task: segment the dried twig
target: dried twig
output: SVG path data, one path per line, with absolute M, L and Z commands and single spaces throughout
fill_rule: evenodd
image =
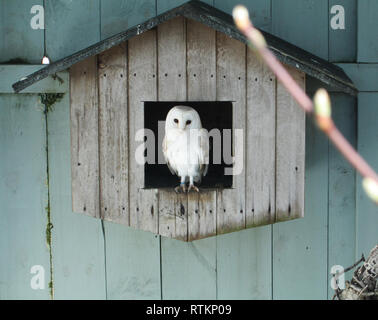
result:
M 325 89 L 319 89 L 314 96 L 314 103 L 294 80 L 283 66 L 268 48 L 264 38 L 260 31 L 253 26 L 246 8 L 239 5 L 234 8 L 233 15 L 235 23 L 239 29 L 249 40 L 251 45 L 262 58 L 286 89 L 294 98 L 301 107 L 309 114 L 315 115 L 315 118 L 319 127 L 329 138 L 343 155 L 363 177 L 363 186 L 370 198 L 378 204 L 378 175 L 367 163 L 344 137 L 335 125 L 331 117 L 331 105 L 329 95 Z
M 359 260 L 351 266 L 345 269 L 337 275 L 339 276 L 342 275 L 342 274 L 347 272 L 351 270 L 352 269 L 354 269 L 359 263 L 360 265 L 360 263 L 365 261 L 365 258 L 363 254 L 362 255 L 362 256 L 360 260 Z

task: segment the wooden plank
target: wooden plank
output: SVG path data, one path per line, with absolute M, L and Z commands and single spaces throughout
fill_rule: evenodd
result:
M 358 6 L 357 10 L 358 14 L 357 41 L 358 46 L 357 51 L 357 62 L 375 63 L 378 62 L 378 44 L 376 40 L 378 36 L 378 22 L 377 18 L 378 6 L 378 2 L 374 0 L 366 0 L 364 1 L 358 1 Z
M 129 159 L 134 159 L 129 164 L 129 204 L 130 226 L 138 229 L 158 233 L 158 199 L 157 190 L 144 190 L 144 164 L 135 162 L 136 149 L 140 146 L 141 142 L 134 139 L 137 131 L 144 128 L 144 118 L 143 101 L 157 101 L 157 83 L 156 30 L 151 30 L 140 35 L 132 39 L 128 42 L 128 52 L 129 72 L 128 76 L 129 86 L 129 107 L 128 111 L 129 117 Z
M 187 92 L 188 100 L 195 101 L 216 101 L 216 32 L 212 29 L 200 23 L 187 19 L 187 26 Z M 191 209 L 188 216 L 189 234 L 198 234 L 202 237 L 205 233 L 213 234 L 216 229 L 216 225 L 211 224 L 215 222 L 211 215 L 204 213 L 204 217 L 209 217 L 210 220 L 204 219 L 206 230 L 201 227 L 203 233 L 197 230 L 192 228 L 198 228 L 197 219 L 195 210 Z M 196 197 L 190 197 L 188 207 L 195 208 L 197 202 L 206 203 L 211 200 L 216 201 L 216 195 L 212 195 L 208 193 L 199 195 L 198 202 Z M 211 211 L 217 205 L 214 203 L 209 203 L 205 206 Z M 216 191 L 211 191 L 215 193 Z
M 128 198 L 128 137 L 127 74 L 126 42 L 105 52 L 98 57 L 99 61 L 99 139 L 100 195 L 101 217 L 107 220 L 129 225 Z
M 358 122 L 357 126 L 358 130 L 358 142 L 357 147 L 359 152 L 370 165 L 377 171 L 378 167 L 377 158 L 378 160 L 378 130 L 377 123 L 378 119 L 377 108 L 378 93 L 360 93 L 358 97 Z M 378 207 L 367 196 L 362 186 L 362 180 L 359 174 L 357 176 L 356 187 L 357 185 L 356 194 L 356 258 L 361 256 L 362 253 L 367 256 L 371 249 L 377 244 L 378 234 Z
M 308 117 L 306 125 L 306 177 L 305 202 L 306 213 L 304 218 L 283 223 L 273 224 L 273 231 L 273 299 L 327 299 L 327 281 L 328 277 L 327 262 L 327 250 L 328 244 L 327 240 L 328 194 L 328 140 L 324 135 Z
M 52 62 L 53 62 L 68 56 L 82 49 L 86 48 L 100 40 L 100 0 L 84 0 L 80 1 L 62 0 L 46 1 L 45 5 L 46 43 L 46 51 Z
M 24 77 L 44 67 L 43 65 L 0 65 L 0 93 L 14 93 L 12 86 L 12 84 Z M 66 71 L 57 73 L 56 77 L 50 76 L 24 89 L 19 93 L 64 93 L 69 91 L 69 73 Z
M 217 299 L 223 299 L 227 300 L 232 299 L 272 299 L 272 225 L 240 231 L 217 237 Z
M 157 6 L 157 13 L 158 15 L 163 13 L 169 10 L 179 6 L 189 1 L 187 0 L 156 0 Z M 204 0 L 201 2 L 204 2 L 210 5 L 213 5 L 213 0 Z
M 250 16 L 255 26 L 268 32 L 272 31 L 271 30 L 271 0 L 244 0 L 242 4 L 247 7 Z M 232 11 L 235 6 L 241 3 L 240 0 L 230 0 L 226 1 L 220 0 L 214 0 L 214 6 L 219 9 L 231 15 L 232 15 Z
M 232 130 L 238 129 L 242 130 L 242 151 L 236 149 L 236 134 L 233 130 L 233 156 L 241 162 L 241 168 L 234 164 L 235 172 L 232 189 L 219 190 L 217 193 L 217 234 L 225 233 L 245 228 L 246 219 L 245 210 L 245 177 L 246 171 L 244 168 L 245 164 L 244 151 L 245 146 L 246 116 L 246 46 L 238 40 L 231 39 L 227 35 L 217 32 L 216 47 L 217 45 L 217 92 L 217 101 L 233 101 L 233 123 Z
M 188 240 L 191 241 L 208 237 L 215 236 L 217 231 L 216 229 L 217 209 L 216 192 L 205 190 L 201 190 L 201 195 L 193 193 L 188 194 L 188 213 L 189 219 L 188 224 Z
M 341 265 L 347 267 L 354 264 L 355 260 L 356 218 L 355 214 L 356 208 L 355 194 L 356 186 L 356 172 L 335 147 L 330 143 L 329 156 L 329 211 L 328 234 L 328 272 L 329 276 L 328 297 L 330 300 L 334 294 L 334 290 L 330 287 L 330 272 L 333 265 Z M 356 99 L 344 94 L 331 94 L 332 106 L 332 116 L 337 126 L 352 145 L 356 146 L 357 135 L 356 108 Z M 350 277 L 352 275 L 346 274 Z
M 162 237 L 161 239 L 162 283 L 162 299 L 216 299 L 216 238 L 214 237 L 188 243 Z M 215 91 L 216 87 L 215 32 L 211 29 L 193 21 L 187 19 L 187 64 L 188 100 L 215 100 L 216 96 Z M 188 218 L 189 234 L 193 234 L 193 215 L 198 197 L 202 198 L 211 196 L 210 200 L 205 198 L 207 209 L 216 208 L 216 196 L 214 190 L 211 194 L 192 196 L 188 199 Z M 212 220 L 213 224 L 205 224 L 206 228 L 203 234 L 213 234 L 216 227 L 215 221 Z M 207 213 L 199 212 L 200 218 L 206 216 L 207 218 Z M 197 232 L 199 226 L 195 226 L 194 232 Z
M 158 26 L 158 67 L 159 73 L 158 77 L 159 81 L 158 94 L 159 101 L 185 101 L 187 96 L 186 80 L 186 21 L 182 16 L 168 21 Z
M 153 234 L 112 223 L 104 222 L 106 245 L 105 251 L 106 255 L 106 283 L 107 299 L 127 299 L 131 300 L 142 299 L 152 299 L 156 300 L 161 299 L 160 272 L 160 237 Z
M 188 100 L 197 101 L 216 101 L 216 36 L 214 30 L 196 21 L 188 19 L 187 22 L 187 64 Z
M 48 133 L 49 171 L 50 215 L 53 224 L 52 235 L 52 255 L 54 290 L 54 299 L 106 299 L 104 240 L 100 219 L 93 219 L 81 214 L 72 213 L 71 201 L 70 142 L 70 96 L 66 93 L 62 99 L 54 104 L 52 110 L 48 114 Z
M 275 208 L 275 156 L 276 104 L 275 93 L 276 80 L 273 74 L 251 50 L 247 50 L 247 110 L 246 120 L 248 124 L 246 136 L 246 177 L 246 223 L 247 227 L 255 226 L 274 222 Z
M 43 113 L 43 108 L 37 95 L 7 95 L 0 95 L 0 143 L 3 150 L 0 163 L 0 261 L 0 299 L 49 299 L 49 291 L 48 284 L 50 277 L 49 249 L 46 244 L 47 211 L 48 199 L 46 151 L 46 125 Z M 33 290 L 30 284 L 32 277 L 36 275 L 31 273 L 31 268 L 35 265 L 41 265 L 44 270 L 44 290 Z
M 185 241 L 189 240 L 188 239 L 188 198 L 186 194 L 176 194 L 175 191 L 170 190 L 166 189 L 160 189 L 158 193 L 159 201 L 159 234 L 166 237 L 173 238 Z
M 340 66 L 351 79 L 356 86 L 360 92 L 371 92 L 378 91 L 378 64 L 363 64 L 341 63 L 337 66 Z
M 179 299 L 191 299 L 195 300 L 212 299 L 216 299 L 216 237 L 190 242 L 185 242 L 161 237 L 162 275 L 162 300 Z
M 159 72 L 158 79 L 158 97 L 159 101 L 185 101 L 187 96 L 186 80 L 186 22 L 183 17 L 179 17 L 162 24 L 158 26 L 158 68 Z M 182 240 L 187 241 L 188 237 L 188 198 L 186 194 L 177 194 L 173 189 L 159 192 L 159 234 Z M 177 177 L 177 184 L 179 184 L 179 177 Z M 161 148 L 160 142 L 157 148 Z
M 328 0 L 320 0 L 316 1 L 310 0 L 289 0 L 285 1 L 277 0 L 272 0 L 272 33 L 277 36 L 316 55 L 324 59 L 328 60 L 328 31 L 329 27 Z
M 40 64 L 44 53 L 44 29 L 33 29 L 31 25 L 32 18 L 38 14 L 36 13 L 30 13 L 33 6 L 43 6 L 44 0 L 15 0 L 13 1 L 0 1 L 0 8 L 1 15 L 0 24 L 0 63 L 9 62 L 13 60 L 18 60 L 18 63 Z
M 276 138 L 276 221 L 281 221 L 303 217 L 304 213 L 304 186 L 305 164 L 305 112 L 300 108 L 292 97 L 285 89 L 279 81 L 277 85 L 276 101 L 277 105 Z M 288 70 L 298 84 L 304 89 L 305 87 L 305 76 L 302 72 L 290 67 Z
M 71 114 L 71 165 L 72 187 L 72 207 L 74 212 L 80 212 L 98 218 L 100 217 L 99 202 L 99 166 L 98 143 L 98 99 L 97 76 L 97 57 L 93 56 L 73 66 L 70 70 Z
M 120 32 L 122 32 L 154 16 L 156 12 L 156 0 L 148 0 L 138 1 L 137 5 L 134 1 L 114 0 L 101 0 L 101 39 L 105 39 Z
M 345 62 L 351 62 L 356 61 L 357 49 L 357 0 L 345 0 L 341 1 L 337 0 L 330 0 L 329 5 L 330 19 L 338 15 L 339 10 L 336 11 L 336 13 L 332 13 L 332 7 L 335 10 L 339 8 L 335 6 L 342 6 L 344 11 L 345 24 L 344 29 L 333 29 L 330 21 L 329 34 L 329 61 L 336 62 L 340 61 Z

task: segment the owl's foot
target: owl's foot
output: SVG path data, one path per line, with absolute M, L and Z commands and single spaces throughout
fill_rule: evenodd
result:
M 180 193 L 183 192 L 181 193 L 186 193 L 186 185 L 184 184 L 180 184 L 180 185 L 174 188 L 174 189 L 176 193 Z
M 199 193 L 199 188 L 192 184 L 190 184 L 188 190 L 189 193 L 192 189 Z

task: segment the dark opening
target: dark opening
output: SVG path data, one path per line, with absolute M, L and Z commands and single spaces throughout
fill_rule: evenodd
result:
M 232 165 L 226 164 L 223 155 L 223 129 L 232 129 L 232 102 L 207 102 L 191 102 L 144 102 L 144 127 L 153 131 L 155 138 L 155 164 L 146 163 L 144 167 L 145 175 L 145 179 L 144 184 L 145 188 L 173 188 L 180 184 L 179 176 L 172 175 L 166 164 L 158 164 L 158 153 L 162 154 L 161 145 L 165 132 L 164 130 L 158 140 L 158 121 L 165 121 L 167 115 L 170 109 L 175 106 L 180 105 L 190 106 L 198 112 L 201 120 L 202 126 L 210 132 L 213 128 L 219 129 L 221 133 L 222 146 L 221 155 L 221 164 L 213 164 L 213 138 L 209 138 L 210 149 L 209 166 L 207 175 L 202 178 L 202 183 L 198 186 L 201 188 L 231 188 L 233 176 L 224 174 L 225 167 L 232 167 Z M 232 144 L 228 153 L 232 155 Z

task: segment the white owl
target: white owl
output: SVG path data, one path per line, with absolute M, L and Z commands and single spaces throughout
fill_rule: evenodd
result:
M 165 136 L 162 144 L 163 154 L 170 171 L 180 177 L 180 185 L 175 188 L 176 192 L 182 191 L 186 193 L 186 184 L 189 180 L 189 185 L 188 192 L 192 189 L 198 192 L 200 191 L 194 184 L 194 182 L 201 182 L 202 176 L 206 175 L 208 169 L 209 147 L 209 142 L 207 130 L 202 128 L 201 120 L 197 111 L 190 107 L 184 106 L 175 106 L 167 114 L 165 125 Z

